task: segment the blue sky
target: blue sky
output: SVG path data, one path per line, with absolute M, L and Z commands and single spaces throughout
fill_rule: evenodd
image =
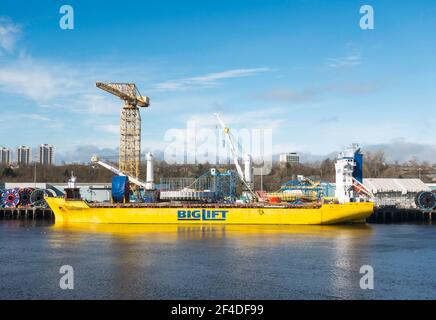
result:
M 326 154 L 354 142 L 359 142 L 365 147 L 403 143 L 434 150 L 436 110 L 436 43 L 434 39 L 436 27 L 436 2 L 430 0 L 406 1 L 328 1 L 317 0 L 273 1 L 113 1 L 3 1 L 0 10 L 0 145 L 14 148 L 23 144 L 33 146 L 43 143 L 55 144 L 58 154 L 73 153 L 77 147 L 117 148 L 118 144 L 118 129 L 120 101 L 95 87 L 95 81 L 134 81 L 142 94 L 150 96 L 152 107 L 142 111 L 142 149 L 165 149 L 164 135 L 168 128 L 186 128 L 186 120 L 196 119 L 204 126 L 214 126 L 213 112 L 220 112 L 229 124 L 236 128 L 269 128 L 273 130 L 274 152 L 296 151 L 304 153 Z M 59 26 L 59 8 L 64 4 L 73 5 L 75 30 L 62 30 Z M 360 30 L 360 5 L 371 4 L 375 12 L 375 30 Z M 431 158 L 436 153 L 428 153 L 424 158 Z

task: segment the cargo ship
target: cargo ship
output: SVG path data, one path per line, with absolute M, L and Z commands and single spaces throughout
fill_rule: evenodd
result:
M 145 204 L 128 204 L 88 203 L 82 200 L 68 200 L 58 197 L 48 197 L 46 201 L 54 213 L 56 222 L 63 223 L 105 223 L 174 224 L 178 223 L 201 224 L 250 224 L 257 225 L 261 224 L 274 225 L 315 225 L 364 222 L 373 212 L 373 202 L 352 202 L 341 204 L 306 204 L 302 205 L 282 204 L 271 205 L 267 204 L 253 204 L 235 205 L 217 204 L 209 205 L 201 204 L 182 207 L 180 205 L 168 203 Z
M 320 198 L 307 200 L 307 194 L 302 193 L 288 192 L 266 194 L 252 193 L 245 189 L 245 201 L 236 200 L 223 202 L 211 202 L 216 192 L 209 190 L 200 191 L 191 189 L 186 189 L 178 191 L 150 191 L 153 196 L 157 194 L 159 199 L 153 199 L 148 202 L 131 202 L 126 197 L 131 194 L 129 178 L 116 169 L 94 157 L 92 161 L 106 167 L 118 175 L 112 180 L 112 197 L 111 202 L 89 202 L 82 199 L 79 189 L 75 187 L 75 177 L 71 178 L 64 197 L 46 197 L 46 202 L 53 211 L 56 223 L 98 223 L 121 224 L 215 224 L 248 225 L 324 225 L 350 223 L 362 223 L 373 213 L 374 203 L 369 200 L 369 195 L 363 185 L 358 181 L 360 153 L 355 148 L 347 153 L 340 154 L 335 165 L 337 173 L 335 199 Z M 147 174 L 152 175 L 152 157 L 148 153 L 147 158 Z M 139 185 L 150 188 L 150 182 L 154 179 L 149 179 L 147 184 L 132 178 Z M 213 168 L 211 174 L 217 176 L 218 172 Z M 229 174 L 228 170 L 220 175 Z

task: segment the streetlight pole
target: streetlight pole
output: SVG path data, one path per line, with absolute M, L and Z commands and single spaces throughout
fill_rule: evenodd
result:
M 263 194 L 263 168 L 261 168 L 260 171 L 261 171 L 260 180 L 260 184 L 261 194 Z
M 34 163 L 34 186 L 36 189 L 36 160 Z

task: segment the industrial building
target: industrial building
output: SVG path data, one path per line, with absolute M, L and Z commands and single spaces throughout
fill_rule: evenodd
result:
M 12 152 L 10 149 L 3 147 L 1 147 L 0 150 L 0 164 L 3 165 L 10 165 L 12 162 Z
M 279 157 L 279 162 L 281 165 L 292 164 L 299 164 L 300 160 L 299 159 L 299 154 L 295 152 L 290 152 L 292 153 L 288 153 L 280 154 Z
M 78 187 L 83 198 L 88 201 L 95 201 L 102 202 L 110 200 L 111 188 L 111 183 L 77 183 L 77 187 Z M 23 182 L 0 182 L 0 190 L 19 188 L 26 188 L 30 187 L 44 190 L 49 189 L 53 190 L 54 189 L 64 192 L 64 189 L 68 187 L 67 183 L 45 183 Z
M 374 196 L 373 199 L 376 207 L 391 206 L 404 209 L 417 209 L 415 199 L 418 193 L 424 191 L 432 191 L 436 190 L 436 184 L 427 184 L 419 179 L 408 179 L 386 178 L 363 178 L 363 184 L 368 191 Z M 336 183 L 330 183 L 325 194 L 328 196 L 333 196 L 337 187 Z
M 50 165 L 54 164 L 54 147 L 53 145 L 45 144 L 41 144 L 39 147 L 39 163 L 43 165 Z
M 363 178 L 363 183 L 368 190 L 373 194 L 376 207 L 390 206 L 394 206 L 398 208 L 409 209 L 417 208 L 415 201 L 417 194 L 422 191 L 432 191 L 421 179 L 398 179 L 376 178 Z
M 17 149 L 17 164 L 25 165 L 29 165 L 31 161 L 31 148 L 27 146 L 19 146 Z

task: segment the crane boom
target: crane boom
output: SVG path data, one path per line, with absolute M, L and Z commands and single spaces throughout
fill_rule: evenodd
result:
M 255 199 L 258 199 L 258 197 L 254 191 L 251 188 L 246 181 L 241 167 L 238 160 L 238 155 L 234 144 L 231 138 L 230 133 L 230 128 L 226 126 L 222 119 L 220 117 L 218 113 L 214 113 L 215 116 L 223 129 L 223 131 L 225 135 L 231 151 L 233 160 L 234 163 L 238 174 L 241 180 L 249 192 L 253 195 Z
M 236 167 L 238 175 L 242 181 L 246 181 L 245 180 L 242 169 L 239 163 L 238 159 L 238 155 L 236 149 L 230 136 L 230 129 L 228 128 L 220 117 L 218 113 L 213 114 L 215 115 L 218 121 L 222 127 L 224 132 L 232 154 L 233 161 Z
M 149 106 L 149 98 L 140 95 L 139 91 L 134 83 L 110 83 L 96 82 L 96 87 L 97 87 L 118 97 L 127 103 L 134 106 L 147 107 Z
M 91 161 L 93 163 L 95 163 L 107 169 L 117 175 L 122 176 L 126 176 L 129 178 L 129 182 L 136 184 L 136 185 L 145 189 L 147 187 L 146 183 L 136 178 L 124 173 L 116 168 L 99 159 L 96 155 L 92 156 Z

